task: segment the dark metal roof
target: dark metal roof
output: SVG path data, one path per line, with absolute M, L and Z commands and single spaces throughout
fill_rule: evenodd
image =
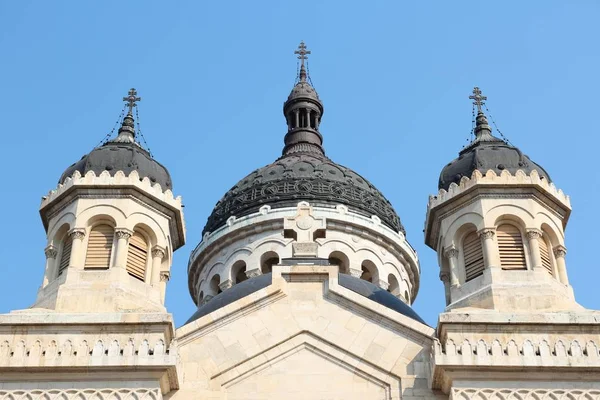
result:
M 397 232 L 405 232 L 398 216 L 389 201 L 372 184 L 355 172 L 348 168 L 335 163 L 325 156 L 319 126 L 324 109 L 315 90 L 307 79 L 304 60 L 309 53 L 302 42 L 296 53 L 302 61 L 299 78 L 283 107 L 283 111 L 287 122 L 288 130 L 284 138 L 283 156 L 270 164 L 254 171 L 231 188 L 216 205 L 202 233 L 213 232 L 225 224 L 228 218 L 232 216 L 241 217 L 258 211 L 264 205 L 269 205 L 273 208 L 294 207 L 301 201 L 308 201 L 314 206 L 334 208 L 338 204 L 346 205 L 352 211 L 370 217 L 374 214 L 381 219 L 382 223 Z
M 350 290 L 390 309 L 426 325 L 422 318 L 408 305 L 390 293 L 378 287 L 372 283 L 344 274 L 338 274 L 338 281 L 340 285 Z M 240 283 L 213 297 L 210 301 L 199 307 L 197 311 L 187 320 L 185 324 L 192 322 L 221 308 L 253 293 L 263 288 L 270 286 L 272 282 L 272 273 L 252 278 Z
M 517 148 L 492 135 L 487 119 L 483 112 L 477 114 L 475 133 L 476 137 L 474 141 L 459 153 L 459 157 L 445 166 L 441 172 L 439 180 L 438 188 L 448 190 L 451 183 L 458 184 L 463 176 L 470 178 L 473 172 L 477 170 L 484 174 L 489 170 L 493 170 L 498 176 L 504 169 L 514 175 L 519 169 L 528 174 L 535 169 L 541 177 L 551 182 L 549 174 L 539 165 L 534 162 Z
M 59 183 L 63 183 L 67 178 L 72 176 L 75 171 L 79 171 L 83 176 L 89 171 L 93 171 L 97 176 L 104 171 L 108 171 L 113 176 L 118 171 L 122 171 L 128 176 L 133 170 L 137 171 L 141 179 L 148 177 L 152 183 L 159 183 L 162 189 L 172 189 L 172 183 L 170 175 L 165 167 L 152 158 L 148 151 L 142 148 L 134 139 L 133 117 L 129 113 L 124 119 L 118 137 L 93 150 L 78 161 L 67 168 L 60 178 Z

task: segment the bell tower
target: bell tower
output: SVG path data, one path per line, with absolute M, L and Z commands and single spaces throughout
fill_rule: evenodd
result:
M 547 172 L 510 143 L 494 136 L 482 108 L 486 99 L 477 86 L 470 97 L 477 113 L 474 130 L 475 139 L 459 153 L 459 157 L 445 166 L 440 175 L 438 194 L 430 197 L 427 209 L 425 236 L 425 243 L 437 252 L 441 279 L 445 285 L 447 310 L 467 307 L 509 312 L 516 311 L 556 311 L 582 309 L 574 300 L 573 292 L 568 280 L 565 259 L 566 252 L 564 231 L 571 211 L 569 198 L 553 184 Z
M 173 253 L 185 243 L 185 232 L 181 199 L 173 196 L 171 178 L 166 168 L 156 161 L 149 152 L 141 146 L 137 138 L 133 113 L 141 99 L 132 88 L 124 99 L 126 103 L 122 115 L 127 112 L 116 137 L 95 148 L 67 169 L 60 178 L 58 187 L 43 197 L 40 212 L 47 236 L 45 273 L 33 308 L 44 308 L 62 312 L 112 312 L 123 311 L 140 312 L 165 311 L 164 304 L 166 285 L 169 279 Z

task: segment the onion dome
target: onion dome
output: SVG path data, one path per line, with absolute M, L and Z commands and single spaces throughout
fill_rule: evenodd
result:
M 475 87 L 472 98 L 478 109 L 475 130 L 475 139 L 465 148 L 459 152 L 459 157 L 446 165 L 440 174 L 438 188 L 448 190 L 452 182 L 458 184 L 463 176 L 470 177 L 476 169 L 484 175 L 489 169 L 499 175 L 504 169 L 514 175 L 519 169 L 528 174 L 535 169 L 541 177 L 551 182 L 549 174 L 540 166 L 534 162 L 517 148 L 498 138 L 493 135 L 486 116 L 480 108 L 486 97 L 481 95 L 479 88 Z
M 348 168 L 334 162 L 326 156 L 319 127 L 324 108 L 314 87 L 310 84 L 304 63 L 308 52 L 302 41 L 296 53 L 301 61 L 300 71 L 297 82 L 283 106 L 283 112 L 287 122 L 288 130 L 285 136 L 282 156 L 272 163 L 254 171 L 233 186 L 216 205 L 208 220 L 203 233 L 215 231 L 224 225 L 229 217 L 234 216 L 238 218 L 257 212 L 264 205 L 268 205 L 272 208 L 295 207 L 299 201 L 308 201 L 312 206 L 334 208 L 340 204 L 348 207 L 350 211 L 369 217 L 376 215 L 382 223 L 397 232 L 406 233 L 398 216 L 390 203 L 379 190 L 357 173 Z
M 173 189 L 170 175 L 166 168 L 155 160 L 148 151 L 140 145 L 136 138 L 132 108 L 136 106 L 135 102 L 141 100 L 134 89 L 130 89 L 128 97 L 123 98 L 129 102 L 129 112 L 124 118 L 117 137 L 94 149 L 89 153 L 85 155 L 78 161 L 67 168 L 60 178 L 59 183 L 63 183 L 67 178 L 72 176 L 75 171 L 79 171 L 83 175 L 90 171 L 98 175 L 107 170 L 112 177 L 118 171 L 123 171 L 124 175 L 129 175 L 134 170 L 138 172 L 140 179 L 149 178 L 152 183 L 159 183 L 163 189 Z

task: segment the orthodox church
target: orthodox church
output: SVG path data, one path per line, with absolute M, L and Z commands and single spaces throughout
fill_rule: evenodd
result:
M 511 144 L 493 135 L 483 108 L 486 98 L 477 87 L 471 97 L 477 110 L 473 141 L 441 170 L 437 193 L 426 202 L 425 243 L 436 252 L 447 301 L 435 327 L 428 326 L 411 307 L 419 291 L 420 262 L 392 205 L 380 191 L 358 173 L 327 158 L 320 126 L 325 107 L 307 76 L 305 60 L 309 52 L 302 42 L 296 53 L 301 65 L 296 83 L 282 107 L 287 126 L 281 157 L 241 179 L 218 201 L 188 262 L 189 293 L 198 310 L 178 329 L 164 304 L 174 252 L 185 244 L 186 234 L 181 197 L 175 197 L 169 172 L 140 144 L 134 114 L 139 97 L 133 88 L 124 99 L 127 105 L 118 134 L 67 168 L 54 189 L 41 199 L 40 214 L 47 236 L 44 276 L 32 307 L 0 315 L 0 400 L 314 399 L 497 400 L 600 400 L 600 313 L 580 307 L 569 284 L 564 233 L 571 210 L 569 197 L 554 185 L 548 172 Z

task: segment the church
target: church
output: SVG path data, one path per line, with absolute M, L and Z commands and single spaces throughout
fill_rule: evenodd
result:
M 435 327 L 428 326 L 411 307 L 418 294 L 421 270 L 418 257 L 394 208 L 382 193 L 358 173 L 327 157 L 320 125 L 325 107 L 311 82 L 304 62 L 310 53 L 302 42 L 295 52 L 301 62 L 296 81 L 282 108 L 287 125 L 280 157 L 237 181 L 215 206 L 203 230 L 201 242 L 191 251 L 187 270 L 189 293 L 198 310 L 179 328 L 164 305 L 173 255 L 187 241 L 182 202 L 167 170 L 142 146 L 136 124 L 137 90 L 129 90 L 119 132 L 66 169 L 57 183 L 42 199 L 39 211 L 47 237 L 45 267 L 39 266 L 41 284 L 29 308 L 0 315 L 0 400 L 215 400 L 320 399 L 437 400 L 600 400 L 600 312 L 579 306 L 569 283 L 565 231 L 571 211 L 570 198 L 553 182 L 548 171 L 491 130 L 484 106 L 486 98 L 477 86 L 471 96 L 476 114 L 473 140 L 439 172 L 438 192 L 428 197 L 424 225 L 424 242 L 436 253 L 446 302 Z

